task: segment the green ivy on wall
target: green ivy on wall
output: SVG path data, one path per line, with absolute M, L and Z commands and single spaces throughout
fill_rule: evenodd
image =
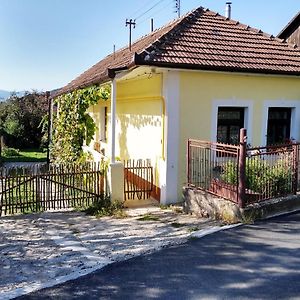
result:
M 57 163 L 71 163 L 85 161 L 85 156 L 82 149 L 85 140 L 87 145 L 90 143 L 95 133 L 96 126 L 94 121 L 87 111 L 90 106 L 96 104 L 101 100 L 105 101 L 109 99 L 111 91 L 109 85 L 103 86 L 94 86 L 87 88 L 77 90 L 60 96 L 55 99 L 55 103 L 57 106 L 57 113 L 53 119 L 53 128 L 51 148 L 51 161 Z

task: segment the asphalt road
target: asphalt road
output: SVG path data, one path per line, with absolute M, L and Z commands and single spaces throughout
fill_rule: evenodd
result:
M 276 218 L 251 225 L 246 225 L 220 232 L 198 239 L 194 239 L 180 246 L 163 250 L 154 254 L 140 257 L 108 266 L 103 269 L 79 279 L 25 296 L 18 299 L 300 299 L 300 213 Z

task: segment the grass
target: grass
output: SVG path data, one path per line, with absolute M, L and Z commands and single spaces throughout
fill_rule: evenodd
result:
M 186 225 L 187 224 L 174 222 L 170 224 L 172 227 L 176 228 L 180 228 L 186 226 Z
M 45 162 L 47 157 L 47 152 L 42 150 L 43 149 L 26 149 L 24 150 L 16 150 L 15 153 L 7 153 L 4 149 L 2 159 L 4 162 Z
M 188 227 L 188 232 L 194 232 L 199 230 L 200 229 L 196 226 L 194 226 L 189 228 Z
M 126 213 L 123 209 L 123 203 L 118 201 L 116 201 L 110 202 L 110 201 L 109 197 L 104 197 L 103 201 L 97 202 L 90 206 L 86 208 L 78 208 L 76 209 L 84 212 L 88 215 L 94 216 L 98 218 L 104 217 L 107 216 L 111 216 L 117 218 L 125 218 L 129 216 Z
M 167 210 L 171 208 L 169 207 L 171 206 L 167 205 L 160 204 L 159 206 L 161 210 Z
M 155 216 L 151 214 L 146 214 L 141 217 L 136 220 L 140 221 L 159 221 L 159 217 L 157 216 Z

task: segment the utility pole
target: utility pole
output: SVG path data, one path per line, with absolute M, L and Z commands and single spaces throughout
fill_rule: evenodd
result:
M 174 0 L 175 2 L 175 13 L 179 14 L 178 15 L 178 19 L 181 15 L 181 5 L 180 1 L 182 0 Z
M 132 35 L 132 25 L 134 29 L 135 28 L 136 24 L 135 20 L 129 19 L 130 20 L 126 19 L 126 24 L 125 22 L 126 27 L 129 26 L 129 50 L 131 51 Z

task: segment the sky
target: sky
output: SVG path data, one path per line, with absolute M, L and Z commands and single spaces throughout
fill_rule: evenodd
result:
M 34 89 L 41 91 L 57 89 L 65 85 L 94 64 L 113 51 L 113 44 L 118 49 L 128 44 L 128 29 L 125 25 L 126 18 L 136 19 L 136 27 L 133 31 L 133 40 L 149 32 L 149 19 L 154 17 L 154 27 L 157 28 L 174 19 L 177 15 L 174 11 L 174 0 L 32 0 L 0 0 L 0 89 L 12 91 L 30 90 Z M 271 34 L 277 35 L 281 30 L 296 14 L 300 9 L 300 0 L 232 0 L 232 18 L 250 26 L 264 31 Z M 224 15 L 226 0 L 181 0 L 181 10 L 182 14 L 201 6 Z M 144 14 L 148 9 L 149 13 Z

